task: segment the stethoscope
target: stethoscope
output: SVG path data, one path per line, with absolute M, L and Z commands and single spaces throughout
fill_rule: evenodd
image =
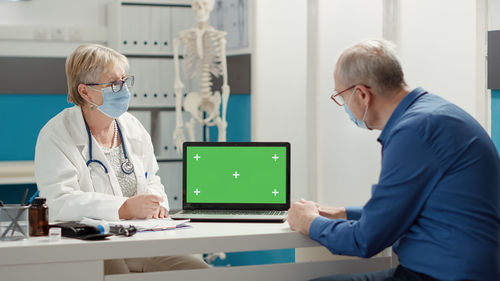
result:
M 124 138 L 122 136 L 121 127 L 120 129 L 119 123 L 115 120 L 114 120 L 118 130 L 122 144 L 122 148 L 124 156 L 124 160 L 121 164 L 121 169 L 124 173 L 128 175 L 132 173 L 134 171 L 134 167 L 130 160 L 128 158 L 124 142 Z M 86 121 L 84 121 L 85 123 L 89 141 L 89 159 L 86 164 L 88 168 L 90 164 L 95 163 L 96 163 L 102 166 L 106 174 L 108 174 L 108 170 L 104 164 L 99 160 L 95 159 L 92 158 L 92 144 L 91 133 L 88 125 Z

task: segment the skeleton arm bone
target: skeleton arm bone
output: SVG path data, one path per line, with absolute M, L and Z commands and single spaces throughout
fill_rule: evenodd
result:
M 182 152 L 181 151 L 182 144 L 185 140 L 183 128 L 182 109 L 182 97 L 183 97 L 182 93 L 184 88 L 184 84 L 180 81 L 179 60 L 179 56 L 178 54 L 180 41 L 177 37 L 174 41 L 174 52 L 175 74 L 174 88 L 176 100 L 176 127 L 173 138 L 177 148 L 178 153 Z
M 222 69 L 223 71 L 222 76 L 223 80 L 223 84 L 221 88 L 222 92 L 222 126 L 223 130 L 219 130 L 219 141 L 226 141 L 226 132 L 227 124 L 226 117 L 227 105 L 230 93 L 230 89 L 228 83 L 227 63 L 226 58 L 226 40 L 223 36 L 220 41 L 222 62 Z

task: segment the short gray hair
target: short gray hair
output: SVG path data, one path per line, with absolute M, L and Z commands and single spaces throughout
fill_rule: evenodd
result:
M 396 55 L 394 44 L 384 40 L 374 39 L 361 42 L 343 51 L 337 62 L 336 71 L 337 78 L 345 87 L 360 84 L 364 84 L 369 86 L 375 90 L 378 94 L 383 95 L 390 91 L 403 88 L 407 85 L 404 78 L 404 73 Z

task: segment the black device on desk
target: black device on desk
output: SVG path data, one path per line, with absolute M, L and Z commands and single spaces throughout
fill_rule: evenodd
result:
M 89 225 L 83 224 L 76 222 L 65 222 L 63 223 L 51 224 L 50 227 L 61 227 L 61 233 L 63 237 L 73 238 L 85 240 L 101 240 L 114 234 L 110 233 L 103 233 L 96 227 Z
M 109 226 L 109 233 L 102 233 L 102 229 L 92 225 L 84 224 L 77 222 L 63 222 L 65 223 L 52 224 L 51 227 L 60 227 L 62 231 L 61 232 L 63 237 L 73 238 L 85 240 L 99 240 L 114 235 L 122 235 L 128 237 L 133 235 L 137 232 L 136 228 L 132 226 L 128 227 L 120 226 Z

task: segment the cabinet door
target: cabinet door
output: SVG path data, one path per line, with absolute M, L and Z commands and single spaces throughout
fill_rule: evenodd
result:
M 156 107 L 161 106 L 159 96 L 161 84 L 160 69 L 160 59 L 146 59 L 145 63 L 146 69 L 146 73 L 149 85 L 148 86 L 147 96 L 144 99 L 146 106 L 152 107 Z
M 129 61 L 129 74 L 134 76 L 135 78 L 134 86 L 129 89 L 131 96 L 130 104 L 129 106 L 133 108 L 138 106 L 139 104 L 139 97 L 140 87 L 142 83 L 140 75 L 139 70 L 138 71 L 139 66 L 137 63 L 137 59 L 131 58 L 127 61 Z
M 150 48 L 151 30 L 151 7 L 143 6 L 121 6 L 121 17 L 120 21 L 121 27 L 121 39 L 120 41 L 121 51 L 128 54 L 133 53 L 139 54 Z
M 149 111 L 139 111 L 129 110 L 130 115 L 131 114 L 138 119 L 143 126 L 150 135 L 151 135 L 151 112 Z
M 158 17 L 158 41 L 159 51 L 163 54 L 172 54 L 172 25 L 171 27 L 172 8 L 166 7 L 159 7 L 155 9 L 157 9 Z
M 175 149 L 175 145 L 173 139 L 173 133 L 175 129 L 176 124 L 175 113 L 174 111 L 164 111 L 159 113 L 159 119 L 157 123 L 157 140 L 156 142 L 157 146 L 155 149 L 158 158 L 171 160 L 176 159 L 181 159 L 182 155 L 178 153 Z
M 174 64 L 173 60 L 169 59 L 164 59 L 159 62 L 160 64 L 160 70 L 159 75 L 160 73 L 159 82 L 160 80 L 159 97 L 160 103 L 165 106 L 175 107 L 174 91 L 174 85 L 175 73 Z
M 182 208 L 182 161 L 176 162 L 165 162 L 159 163 L 159 171 L 158 175 L 160 176 L 162 184 L 164 185 L 165 191 L 168 197 L 169 205 L 171 210 L 178 210 Z
M 178 37 L 178 33 L 181 31 L 197 27 L 196 26 L 196 23 L 192 9 L 183 8 L 177 7 L 173 7 L 171 10 L 171 35 L 172 39 Z M 180 54 L 184 53 L 182 52 L 182 45 L 180 49 Z
M 146 59 L 133 58 L 129 59 L 130 67 L 130 73 L 135 76 L 135 81 L 134 86 L 131 90 L 131 107 L 142 107 L 147 105 L 147 99 L 151 90 L 151 86 L 149 73 L 148 60 Z

